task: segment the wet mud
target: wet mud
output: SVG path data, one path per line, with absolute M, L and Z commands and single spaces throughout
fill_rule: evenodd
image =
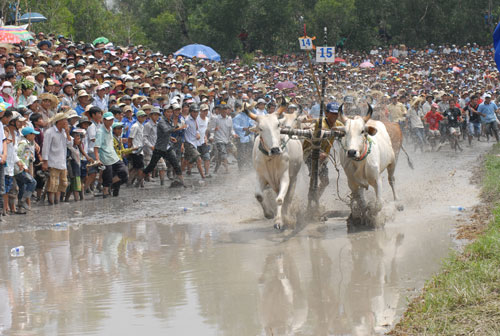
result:
M 416 168 L 411 171 L 404 160 L 400 160 L 396 173 L 396 186 L 405 210 L 396 212 L 385 172 L 384 176 L 385 226 L 376 230 L 347 230 L 348 206 L 339 200 L 335 189 L 336 169 L 330 168 L 330 184 L 321 201 L 325 215 L 322 221 L 313 220 L 304 214 L 307 201 L 307 169 L 301 169 L 293 208 L 299 219 L 294 229 L 276 232 L 272 220 L 266 220 L 254 196 L 254 174 L 250 172 L 237 173 L 234 164 L 230 175 L 220 175 L 200 186 L 195 177 L 190 178 L 191 188 L 171 189 L 149 183 L 145 189 L 125 189 L 119 198 L 86 200 L 80 203 L 63 204 L 56 207 L 36 206 L 27 216 L 10 216 L 0 226 L 0 335 L 266 335 L 361 335 L 382 334 L 391 328 L 405 309 L 408 297 L 414 295 L 431 275 L 439 269 L 443 258 L 460 243 L 453 236 L 457 223 L 467 221 L 469 213 L 450 212 L 449 206 L 459 205 L 469 209 L 478 203 L 478 186 L 470 183 L 480 156 L 490 148 L 492 144 L 477 143 L 459 154 L 446 147 L 437 153 L 410 153 Z M 341 173 L 339 194 L 344 199 L 348 193 L 345 176 Z M 24 245 L 24 256 L 10 257 L 10 248 Z M 371 190 L 366 197 L 374 197 Z

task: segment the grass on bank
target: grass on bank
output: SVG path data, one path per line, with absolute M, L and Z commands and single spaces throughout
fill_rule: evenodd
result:
M 394 335 L 500 335 L 500 154 L 500 145 L 495 145 L 485 160 L 482 194 L 482 202 L 488 202 L 493 213 L 493 219 L 483 234 L 476 240 L 465 248 L 463 254 L 455 253 L 446 261 L 443 271 L 427 283 L 421 296 L 411 302 L 407 311 L 401 320 L 389 334 Z

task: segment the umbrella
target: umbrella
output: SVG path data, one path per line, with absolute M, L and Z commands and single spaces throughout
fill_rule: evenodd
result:
M 93 41 L 93 45 L 96 45 L 101 43 L 105 44 L 109 43 L 109 39 L 105 37 L 99 37 L 97 38 Z
M 33 23 L 47 21 L 47 18 L 45 17 L 41 14 L 39 13 L 33 12 L 31 13 L 27 13 L 21 16 L 18 22 L 23 23 L 29 23 L 29 22 Z
M 190 58 L 194 57 L 211 60 L 216 61 L 220 61 L 221 59 L 220 55 L 215 51 L 211 48 L 207 46 L 199 44 L 191 44 L 183 47 L 174 53 L 175 56 L 185 56 Z
M 276 88 L 280 90 L 286 89 L 290 89 L 295 87 L 295 84 L 293 82 L 289 81 L 282 81 L 284 82 L 279 82 L 276 84 Z
M 28 25 L 25 25 L 21 26 L 6 26 L 0 27 L 0 32 L 4 32 L 9 33 L 15 35 L 20 38 L 20 39 L 26 41 L 34 38 L 33 37 L 32 34 L 26 30 L 27 26 Z
M 374 66 L 371 62 L 367 61 L 365 62 L 364 62 L 360 64 L 360 68 L 373 68 Z
M 388 63 L 392 63 L 396 64 L 399 63 L 398 59 L 396 57 L 392 56 L 389 57 L 384 60 Z
M 346 60 L 338 57 L 336 57 L 334 61 L 334 63 L 346 63 Z
M 22 40 L 17 36 L 11 33 L 0 31 L 0 43 L 10 43 L 14 44 L 15 43 L 20 43 Z

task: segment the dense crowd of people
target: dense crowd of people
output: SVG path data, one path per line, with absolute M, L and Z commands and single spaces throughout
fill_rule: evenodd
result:
M 123 185 L 144 187 L 144 183 L 163 183 L 172 179 L 171 187 L 184 187 L 184 176 L 196 169 L 201 179 L 210 178 L 213 173 L 229 173 L 228 155 L 235 155 L 239 171 L 251 167 L 254 122 L 242 111 L 244 105 L 257 115 L 273 113 L 283 96 L 289 103 L 287 112 L 299 111 L 309 123 L 318 118 L 320 109 L 318 92 L 322 66 L 317 65 L 306 53 L 267 57 L 257 53 L 252 64 L 244 64 L 238 59 L 220 62 L 155 53 L 142 46 L 119 47 L 111 43 L 95 45 L 70 41 L 64 37 L 39 33 L 30 44 L 0 44 L 0 138 L 4 140 L 0 150 L 0 192 L 3 196 L 3 215 L 27 213 L 34 201 L 41 201 L 51 205 L 72 199 L 78 201 L 91 196 L 118 196 Z M 498 143 L 498 109 L 496 102 L 500 95 L 500 84 L 493 58 L 493 47 L 471 44 L 464 46 L 431 46 L 421 49 L 410 49 L 403 45 L 372 49 L 366 53 L 340 50 L 334 63 L 328 64 L 324 128 L 338 126 L 337 115 L 340 104 L 347 115 L 362 114 L 367 102 L 374 107 L 376 118 L 399 123 L 405 133 L 422 151 L 439 149 L 449 141 L 455 150 L 461 150 L 460 142 L 468 138 L 468 145 L 494 137 Z M 332 146 L 327 140 L 323 147 L 321 176 L 327 179 L 327 158 Z

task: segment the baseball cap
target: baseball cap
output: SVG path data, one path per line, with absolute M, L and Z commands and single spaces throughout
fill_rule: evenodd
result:
M 105 114 L 104 112 L 103 119 L 106 120 L 112 120 L 114 119 L 114 115 L 110 112 L 106 112 Z
M 112 125 L 112 129 L 119 127 L 123 127 L 125 125 L 121 122 L 114 122 Z
M 136 117 L 147 116 L 147 115 L 143 110 L 139 110 L 136 114 Z
M 328 103 L 326 108 L 326 112 L 333 113 L 338 113 L 339 108 L 339 104 L 336 102 L 330 102 L 332 103 Z
M 37 131 L 32 127 L 26 127 L 24 128 L 23 128 L 21 132 L 23 136 L 26 136 L 30 134 L 34 134 L 37 135 L 41 133 Z

